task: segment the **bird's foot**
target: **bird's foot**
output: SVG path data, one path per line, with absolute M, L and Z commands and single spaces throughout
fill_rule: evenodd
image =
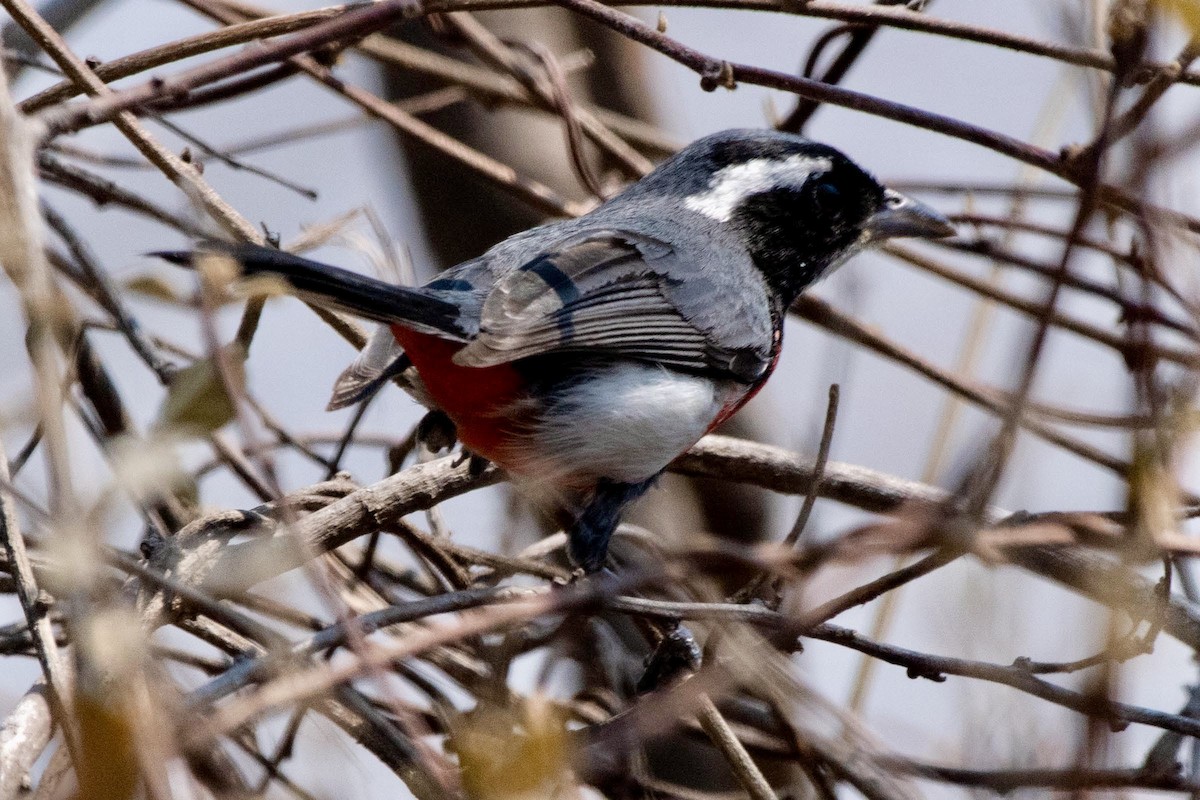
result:
M 463 448 L 451 465 L 456 468 L 466 463 L 469 474 L 473 477 L 477 477 L 483 474 L 487 469 L 491 462 L 487 459 Z
M 453 447 L 457 440 L 457 429 L 455 423 L 442 410 L 432 410 L 425 414 L 418 424 L 416 432 L 416 440 L 431 453 L 436 453 Z

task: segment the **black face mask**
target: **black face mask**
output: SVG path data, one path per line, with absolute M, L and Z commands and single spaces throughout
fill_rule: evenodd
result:
M 750 255 L 771 286 L 788 304 L 804 289 L 840 261 L 863 235 L 865 222 L 884 204 L 884 190 L 868 175 L 849 164 L 836 162 L 833 168 L 798 187 L 781 187 L 750 196 L 735 211 L 730 221 L 742 230 Z

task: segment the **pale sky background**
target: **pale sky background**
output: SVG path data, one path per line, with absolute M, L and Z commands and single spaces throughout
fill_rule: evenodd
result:
M 793 321 L 777 375 L 754 403 L 771 426 L 772 443 L 812 453 L 830 381 L 842 383 L 842 402 L 832 458 L 919 480 L 944 395 L 925 380 Z M 1063 117 L 1045 147 L 1088 139 L 1091 123 L 1077 76 L 1050 60 L 884 29 L 844 85 L 922 107 L 1029 140 L 1048 105 Z M 1008 663 L 1020 655 L 1046 661 L 1083 658 L 1103 640 L 1106 617 L 1097 607 L 1011 568 L 995 568 L 964 560 L 906 590 L 889 641 L 914 649 Z M 1082 718 L 1003 688 L 952 678 L 943 684 L 908 680 L 900 668 L 880 666 L 866 718 L 890 749 L 942 763 L 990 766 L 1068 764 L 1084 729 Z M 426 276 L 431 262 L 416 213 L 406 198 L 406 170 L 381 123 L 251 156 L 246 160 L 321 191 L 316 203 L 262 180 L 210 162 L 205 177 L 248 218 L 292 238 L 301 228 L 369 204 Z M 815 291 L 938 365 L 953 367 L 971 309 L 971 296 L 875 254 L 857 258 Z M 270 302 L 248 366 L 251 391 L 294 430 L 339 432 L 350 412 L 324 413 L 328 389 L 353 352 L 294 300 Z M 835 145 L 887 182 L 913 177 L 1011 182 L 1019 170 L 1012 162 L 974 145 L 865 115 L 828 107 L 816 115 L 808 135 Z M 705 53 L 793 72 L 827 22 L 775 15 L 668 9 L 669 34 Z M 1125 503 L 1119 480 L 1067 454 L 1025 437 L 996 502 L 1009 509 L 1116 509 Z M 754 86 L 704 94 L 694 74 L 652 53 L 646 57 L 665 128 L 682 142 L 722 128 L 763 125 L 768 101 L 785 114 L 792 99 Z M 251 100 L 172 118 L 200 137 L 221 145 L 281 129 L 300 112 L 309 120 L 337 118 L 352 111 L 341 99 L 297 78 Z M 157 0 L 109 0 L 68 35 L 77 53 L 109 58 L 209 28 L 191 11 Z M 1069 407 L 1115 413 L 1129 408 L 1129 388 L 1115 357 L 1077 337 L 1054 334 L 1045 360 L 1037 396 Z M 185 244 L 159 226 L 49 190 L 50 201 L 82 230 L 104 265 L 120 279 L 152 270 L 185 288 L 190 278 L 140 257 L 146 251 Z M 394 777 L 345 743 L 328 753 L 334 734 L 308 739 L 286 771 L 301 783 L 330 798 L 399 798 Z M 1050 40 L 1069 40 L 1068 18 L 1078 18 L 1081 2 L 938 0 L 930 13 Z M 1176 712 L 1196 674 L 1183 647 L 1161 636 L 1155 652 L 1122 669 L 1122 699 Z M 30 386 L 22 345 L 23 326 L 10 285 L 0 282 L 0 420 L 20 414 Z M 142 426 L 152 422 L 163 392 L 116 336 L 97 336 L 96 343 L 127 396 L 142 400 L 131 409 Z M 492 489 L 447 504 L 448 521 L 458 537 L 475 545 L 493 546 L 504 494 Z M 858 658 L 847 650 L 814 642 L 798 660 L 804 674 L 834 702 L 844 703 Z M 1008 386 L 1027 320 L 1001 310 L 982 361 L 981 379 Z M 415 403 L 390 389 L 373 404 L 363 430 L 402 436 L 421 415 Z M 947 486 L 989 428 L 989 418 L 968 409 L 956 431 L 954 458 L 938 482 Z M 38 673 L 34 661 L 5 659 L 0 679 L 0 715 L 10 709 Z M 150 329 L 168 328 L 182 341 L 198 342 L 193 317 L 144 301 L 135 308 Z M 156 173 L 125 172 L 121 180 L 183 212 L 186 201 Z M 1158 731 L 1135 725 L 1113 739 L 1126 764 L 1138 764 Z M 89 492 L 104 492 L 98 455 L 77 430 L 79 483 Z M 204 502 L 228 507 L 255 503 L 228 478 L 202 484 Z M 1164 101 L 1172 125 L 1190 122 L 1200 88 L 1178 87 Z M 1109 327 L 1117 323 L 1112 307 L 1067 293 L 1065 309 Z M 1194 158 L 1169 188 L 1174 206 L 1195 212 Z M 815 530 L 833 536 L 861 517 L 824 503 Z M 382 477 L 382 457 L 363 451 L 345 464 L 363 484 Z M 88 147 L 125 154 L 131 148 L 107 127 L 78 137 Z M 284 488 L 298 488 L 321 476 L 295 458 L 281 461 Z M 887 566 L 882 563 L 822 578 L 813 594 L 836 591 L 843 580 L 861 581 Z M 1071 432 L 1115 454 L 1127 455 L 1124 437 L 1079 428 Z M 340 70 L 357 82 L 379 88 L 367 63 L 351 57 Z M 371 267 L 351 249 L 327 248 L 320 254 L 357 270 Z M 782 537 L 800 504 L 798 498 L 779 501 L 775 526 Z M 1053 261 L 1057 247 L 1021 237 L 1023 252 Z M 10 457 L 25 439 L 26 425 L 1 432 Z M 838 623 L 866 630 L 871 607 L 838 618 Z M 1039 298 L 1040 283 L 1013 275 L 1005 284 Z M 37 495 L 41 463 L 34 461 L 19 482 Z M 22 98 L 46 82 L 30 73 L 15 88 Z M 2 600 L 0 624 L 20 617 L 16 603 Z M 1103 263 L 1079 262 L 1101 280 L 1112 276 Z M 946 212 L 962 210 L 951 197 L 930 198 Z M 124 544 L 135 544 L 141 530 L 130 524 Z M 325 756 L 352 769 L 333 773 Z M 1038 218 L 1054 222 L 1056 212 L 1047 205 Z M 954 789 L 936 788 L 931 796 L 961 795 Z M 279 3 L 278 10 L 297 10 L 309 4 Z M 979 207 L 1002 211 L 1004 206 L 980 200 Z M 1066 73 L 1066 94 L 1054 93 Z M 232 330 L 236 312 L 221 317 Z M 637 12 L 653 21 L 657 8 Z

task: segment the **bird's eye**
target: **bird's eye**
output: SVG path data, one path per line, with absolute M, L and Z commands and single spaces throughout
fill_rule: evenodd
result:
M 837 215 L 842 211 L 844 204 L 842 194 L 838 187 L 827 181 L 822 181 L 815 186 L 813 192 L 814 202 L 820 212 L 830 215 Z

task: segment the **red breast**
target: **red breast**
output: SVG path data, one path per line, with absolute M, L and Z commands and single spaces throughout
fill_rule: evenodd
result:
M 432 399 L 456 423 L 459 440 L 471 451 L 503 466 L 514 421 L 510 417 L 512 407 L 526 395 L 526 382 L 510 363 L 489 367 L 464 367 L 454 363 L 453 356 L 465 345 L 396 325 L 391 325 L 392 334 L 412 361 Z

